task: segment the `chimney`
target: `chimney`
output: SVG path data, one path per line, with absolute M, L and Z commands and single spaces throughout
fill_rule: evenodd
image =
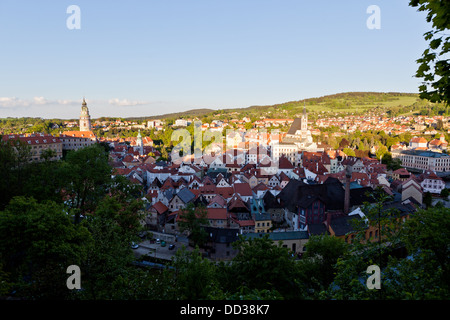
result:
M 349 212 L 350 198 L 350 182 L 351 174 L 350 167 L 347 163 L 346 170 L 345 191 L 344 204 L 344 214 L 346 214 L 346 216 Z
M 327 231 L 329 230 L 331 222 L 332 215 L 329 211 L 326 215 L 326 221 Z

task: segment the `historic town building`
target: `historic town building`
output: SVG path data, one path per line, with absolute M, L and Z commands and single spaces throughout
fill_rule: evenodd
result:
M 304 107 L 302 116 L 295 119 L 286 135 L 281 142 L 272 144 L 272 156 L 274 161 L 278 161 L 283 154 L 292 164 L 297 165 L 298 163 L 298 153 L 302 151 L 323 151 L 323 149 L 319 149 L 317 145 L 313 140 L 310 129 L 308 131 L 308 117 L 306 111 L 306 107 Z
M 91 121 L 88 107 L 84 97 L 83 99 L 80 117 L 80 131 L 91 131 L 92 129 L 91 125 Z
M 63 150 L 77 150 L 97 143 L 97 138 L 93 132 L 91 126 L 91 121 L 87 104 L 84 98 L 83 99 L 80 117 L 80 124 L 79 122 L 80 130 L 78 131 L 64 131 L 60 136 L 63 146 Z

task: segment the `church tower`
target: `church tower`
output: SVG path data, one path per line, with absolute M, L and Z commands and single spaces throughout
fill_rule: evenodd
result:
M 140 133 L 140 129 L 138 132 L 138 134 L 136 144 L 139 149 L 140 156 L 141 155 L 143 155 L 143 142 L 142 137 Z
M 92 130 L 91 126 L 91 122 L 88 108 L 84 97 L 83 99 L 80 117 L 80 131 L 90 131 Z
M 301 117 L 301 123 L 300 128 L 302 137 L 306 137 L 307 131 L 308 119 L 306 111 L 306 105 L 304 105 L 303 113 Z

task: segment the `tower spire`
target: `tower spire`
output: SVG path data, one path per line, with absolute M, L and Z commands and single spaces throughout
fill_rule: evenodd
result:
M 80 131 L 90 131 L 92 130 L 91 126 L 91 122 L 88 108 L 84 97 L 83 96 L 82 108 L 81 106 L 80 123 Z

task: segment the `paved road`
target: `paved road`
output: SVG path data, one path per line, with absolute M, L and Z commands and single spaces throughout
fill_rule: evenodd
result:
M 161 244 L 151 243 L 147 240 L 140 243 L 138 248 L 134 250 L 135 257 L 139 257 L 139 256 L 147 254 L 150 256 L 158 258 L 167 260 L 171 260 L 177 250 L 181 248 L 184 244 L 187 248 L 187 240 L 186 238 L 186 242 L 182 241 L 178 241 L 174 243 L 175 248 L 169 251 L 169 247 L 170 243 L 167 243 L 165 247 L 162 247 Z

